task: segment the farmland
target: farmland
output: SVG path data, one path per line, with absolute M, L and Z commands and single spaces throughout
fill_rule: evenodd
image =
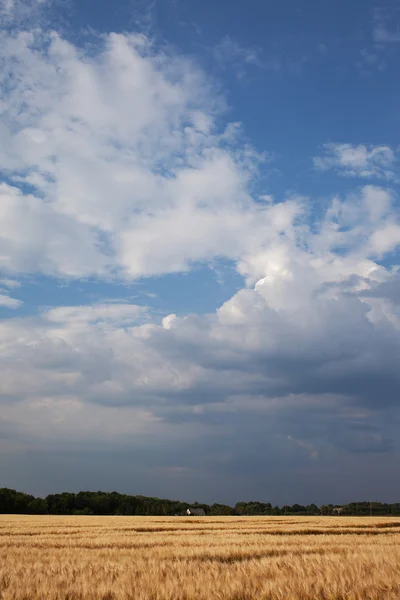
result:
M 177 517 L 173 518 L 143 517 L 26 516 L 0 515 L 0 599 L 5 600 L 203 600 L 216 598 L 222 600 L 304 600 L 309 599 L 338 600 L 371 600 L 398 599 L 400 595 L 400 518 L 290 517 L 219 517 L 211 518 Z

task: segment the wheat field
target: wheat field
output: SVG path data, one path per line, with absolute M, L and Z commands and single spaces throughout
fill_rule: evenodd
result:
M 312 599 L 335 600 L 379 600 L 400 598 L 400 519 L 393 518 L 289 517 L 221 517 L 209 518 L 181 517 L 167 518 L 145 517 L 78 517 L 0 515 L 0 596 L 1 600 L 233 600 L 301 600 Z

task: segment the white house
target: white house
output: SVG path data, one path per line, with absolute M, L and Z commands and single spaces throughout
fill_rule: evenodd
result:
M 205 511 L 201 508 L 197 509 L 195 508 L 188 508 L 186 512 L 187 515 L 196 516 L 205 516 Z

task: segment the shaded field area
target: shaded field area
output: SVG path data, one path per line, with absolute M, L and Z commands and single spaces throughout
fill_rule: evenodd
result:
M 283 517 L 219 517 L 211 518 L 179 517 L 169 518 L 147 517 L 76 517 L 0 515 L 0 600 L 210 600 L 309 600 L 375 600 L 400 598 L 400 518 Z

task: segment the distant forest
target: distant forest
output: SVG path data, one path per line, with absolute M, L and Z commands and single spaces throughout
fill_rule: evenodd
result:
M 208 516 L 281 515 L 333 515 L 337 514 L 359 516 L 378 515 L 387 516 L 400 515 L 400 503 L 387 504 L 378 502 L 354 502 L 340 506 L 331 504 L 319 506 L 312 504 L 306 506 L 297 504 L 287 505 L 281 507 L 257 501 L 245 502 L 238 502 L 234 507 L 217 503 L 210 505 L 196 502 L 191 504 L 184 502 L 150 497 L 126 495 L 115 492 L 108 493 L 100 491 L 96 492 L 82 491 L 78 493 L 69 493 L 51 494 L 44 498 L 40 498 L 14 490 L 6 488 L 0 488 L 0 514 L 42 514 L 65 515 L 116 515 L 169 516 L 186 514 L 188 508 L 202 508 Z

